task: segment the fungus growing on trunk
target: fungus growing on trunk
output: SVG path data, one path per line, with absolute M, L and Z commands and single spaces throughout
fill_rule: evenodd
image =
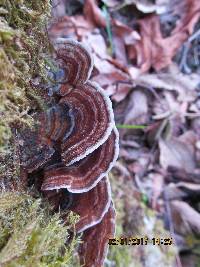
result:
M 111 194 L 110 183 L 107 177 L 104 177 L 93 189 L 85 193 L 75 194 L 73 194 L 73 201 L 71 206 L 70 209 L 71 210 L 80 216 L 80 218 L 77 224 L 76 225 L 76 230 L 77 232 L 81 232 L 97 224 L 101 221 L 105 214 L 108 210 L 110 206 L 111 200 Z
M 44 171 L 44 179 L 41 190 L 50 190 L 63 188 L 67 188 L 71 192 L 77 193 L 81 193 L 86 192 L 90 190 L 109 172 L 112 167 L 118 156 L 118 133 L 115 127 L 105 143 L 98 148 L 92 153 L 85 158 L 70 166 L 65 166 L 65 164 L 57 164 L 47 167 Z
M 54 45 L 56 50 L 56 56 L 59 66 L 63 69 L 65 73 L 64 78 L 62 82 L 65 86 L 67 84 L 73 87 L 78 85 L 83 84 L 88 80 L 91 74 L 93 67 L 93 59 L 90 52 L 89 53 L 89 48 L 84 45 L 81 43 L 74 40 L 66 39 L 62 38 L 58 38 L 55 43 Z M 68 91 L 62 90 L 60 91 L 66 92 Z
M 56 210 L 62 209 L 66 210 L 67 209 L 74 212 L 80 216 L 79 220 L 75 226 L 76 232 L 79 233 L 97 224 L 101 221 L 105 214 L 108 210 L 110 206 L 111 200 L 111 192 L 110 183 L 108 177 L 104 177 L 93 189 L 87 192 L 83 193 L 71 193 L 67 190 L 63 190 L 56 191 L 58 190 L 44 191 L 44 195 L 48 200 L 54 208 Z
M 115 213 L 112 202 L 109 208 L 109 209 L 105 215 L 100 223 L 84 231 L 83 234 L 82 238 L 83 242 L 80 246 L 79 248 L 79 252 L 81 264 L 85 267 L 99 267 L 103 266 L 104 261 L 107 254 L 108 244 L 109 238 L 113 238 L 114 237 L 115 229 Z
M 41 177 L 40 181 L 35 183 L 54 207 L 54 210 L 65 209 L 70 210 L 80 215 L 80 219 L 76 226 L 76 232 L 84 232 L 83 237 L 84 242 L 79 249 L 81 260 L 87 264 L 83 266 L 94 266 L 98 267 L 102 265 L 105 258 L 108 244 L 108 238 L 114 234 L 114 210 L 111 202 L 110 185 L 107 176 L 108 173 L 117 159 L 119 150 L 118 146 L 119 140 L 118 132 L 114 123 L 114 118 L 111 101 L 104 91 L 98 84 L 94 83 L 89 80 L 93 65 L 93 60 L 90 53 L 86 47 L 79 42 L 66 39 L 59 39 L 55 45 L 56 50 L 55 53 L 60 67 L 63 71 L 64 77 L 58 90 L 53 92 L 51 104 L 55 103 L 51 108 L 38 116 L 40 123 L 34 133 L 32 130 L 23 132 L 22 137 L 21 154 L 23 171 L 29 172 L 29 175 L 25 176 L 33 180 L 36 176 Z M 95 242 L 98 238 L 98 244 Z
M 110 100 L 102 89 L 95 83 L 87 82 L 86 84 L 78 86 L 68 94 L 60 100 L 60 103 L 66 103 L 70 106 L 74 113 L 75 119 L 75 125 L 72 133 L 71 138 L 67 139 L 62 145 L 62 158 L 66 165 L 70 165 L 79 160 L 82 159 L 96 149 L 106 141 L 111 133 L 112 129 L 114 126 L 114 117 L 112 109 L 112 105 Z

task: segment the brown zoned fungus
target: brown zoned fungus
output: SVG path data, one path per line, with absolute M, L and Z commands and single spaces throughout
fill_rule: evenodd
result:
M 54 207 L 55 210 L 60 208 L 70 210 L 80 215 L 80 219 L 76 226 L 77 233 L 83 232 L 83 238 L 84 242 L 79 249 L 79 253 L 82 264 L 87 267 L 97 267 L 102 266 L 105 258 L 108 245 L 108 238 L 114 235 L 114 222 L 115 214 L 111 199 L 110 184 L 107 176 L 118 156 L 118 145 L 119 141 L 118 132 L 114 123 L 114 117 L 111 102 L 104 90 L 94 83 L 89 80 L 93 66 L 93 60 L 89 51 L 84 45 L 76 41 L 65 39 L 58 39 L 55 45 L 55 52 L 59 65 L 64 71 L 64 77 L 59 88 L 52 96 L 54 104 L 47 111 L 37 115 L 37 119 L 40 123 L 34 131 L 30 131 L 24 130 L 19 133 L 20 143 L 22 175 L 24 180 L 24 173 L 27 173 L 27 178 L 35 183 Z

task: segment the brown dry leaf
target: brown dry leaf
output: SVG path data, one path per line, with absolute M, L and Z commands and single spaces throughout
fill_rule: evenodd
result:
M 148 87 L 159 88 L 165 90 L 169 90 L 176 91 L 178 94 L 178 100 L 181 101 L 194 101 L 197 96 L 197 92 L 195 90 L 200 82 L 200 78 L 199 75 L 195 74 L 187 75 L 184 74 L 179 71 L 176 65 L 172 65 L 167 71 L 154 74 L 143 74 L 139 76 L 136 80 L 136 83 L 145 85 Z
M 195 167 L 195 162 L 194 157 L 191 151 L 189 146 L 185 143 L 180 141 L 176 138 L 172 138 L 169 140 L 165 140 L 161 139 L 159 140 L 160 158 L 160 163 L 163 168 L 166 169 L 170 166 L 176 167 L 182 169 L 186 171 L 192 171 Z
M 172 63 L 172 57 L 176 54 L 177 50 L 187 38 L 187 34 L 185 33 L 179 32 L 167 38 L 163 38 L 160 27 L 159 17 L 155 15 L 152 15 L 138 21 L 140 29 L 141 40 L 132 45 L 128 50 L 129 54 L 129 58 L 134 60 L 136 57 L 138 66 L 142 72 L 146 72 L 152 67 L 157 71 L 161 70 L 162 68 L 166 67 Z
M 179 137 L 179 140 L 187 144 L 187 145 L 190 149 L 190 151 L 194 154 L 195 152 L 195 148 L 197 140 L 198 142 L 198 138 L 197 134 L 196 134 L 191 130 L 189 130 L 187 131 Z
M 96 29 L 95 32 L 91 33 L 90 31 L 85 37 L 84 35 L 83 41 L 89 43 L 93 51 L 96 55 L 97 56 L 103 58 L 101 59 L 105 59 L 109 58 L 107 51 L 107 47 L 105 41 L 103 37 L 98 29 Z M 98 67 L 97 65 L 96 67 Z
M 119 21 L 120 20 L 113 19 L 112 21 L 112 25 L 113 39 L 115 56 L 117 60 L 126 66 L 127 66 L 128 63 L 126 51 L 126 46 L 132 45 L 134 43 L 138 40 L 140 40 L 140 35 L 130 27 Z
M 106 21 L 105 17 L 104 17 L 102 12 L 98 6 L 95 0 L 87 0 L 85 1 L 84 10 L 84 15 L 87 20 L 91 23 L 92 23 L 97 26 L 102 27 L 106 27 Z
M 114 65 L 110 63 L 106 60 L 102 60 L 102 59 L 95 55 L 94 56 L 94 63 L 99 73 L 99 74 L 96 75 L 91 79 L 97 82 L 107 91 L 108 95 L 112 96 L 113 95 L 112 99 L 118 102 L 122 101 L 127 95 L 132 87 L 132 85 L 124 83 L 122 82 L 128 79 L 128 75 L 123 72 L 115 67 Z
M 124 39 L 123 39 L 120 37 L 116 35 L 113 36 L 113 41 L 114 47 L 115 57 L 119 62 L 125 66 L 128 65 L 127 55 L 126 54 L 126 50 L 125 46 Z
M 49 31 L 49 35 L 51 39 L 55 39 L 59 37 L 68 37 L 77 39 L 81 40 L 83 36 L 90 32 L 94 29 L 93 25 L 86 20 L 82 15 L 78 15 L 74 16 L 65 16 L 57 18 L 55 18 L 52 20 L 48 30 Z
M 174 15 L 179 15 L 180 17 L 176 26 L 169 37 L 163 38 L 160 27 L 159 17 L 155 15 L 150 16 L 140 20 L 139 22 L 140 29 L 141 41 L 138 41 L 136 44 L 129 48 L 129 55 L 130 59 L 137 59 L 137 64 L 140 68 L 142 72 L 146 72 L 152 67 L 157 71 L 158 71 L 166 67 L 172 63 L 172 59 L 175 55 L 177 51 L 186 40 L 190 34 L 192 34 L 194 27 L 198 20 L 200 16 L 200 0 L 185 0 L 183 1 L 179 1 L 171 6 L 173 11 Z
M 198 233 L 200 233 L 200 214 L 195 210 L 188 204 L 185 202 L 177 200 L 171 202 L 172 215 L 174 220 L 175 226 L 175 230 L 180 233 L 181 232 L 182 234 L 186 234 L 191 231 L 189 230 L 191 229 Z M 178 218 L 178 222 L 177 220 Z
M 180 19 L 178 20 L 176 28 L 173 30 L 172 34 L 175 34 L 181 31 L 181 32 L 185 32 L 184 31 L 188 34 L 192 34 L 194 27 L 198 20 L 200 16 L 200 1 L 198 0 L 179 0 L 177 4 L 177 5 L 174 6 L 174 14 L 179 15 L 180 17 Z
M 97 71 L 98 71 L 96 75 L 94 75 L 92 79 L 97 82 L 107 91 L 108 95 L 112 96 L 113 94 L 113 99 L 117 102 L 122 101 L 127 95 L 132 87 L 132 84 L 123 83 L 123 81 L 127 81 L 129 78 L 128 74 L 124 71 L 120 69 L 121 65 L 115 60 L 114 60 L 109 56 L 104 38 L 97 31 L 93 34 L 87 34 L 83 39 L 83 41 L 88 43 L 91 47 L 93 52 L 94 64 Z
M 125 45 L 128 45 L 134 43 L 135 41 L 140 39 L 140 37 L 138 33 L 128 26 L 124 24 L 118 20 L 114 19 L 111 20 L 113 37 L 114 50 L 115 56 L 118 61 L 125 66 L 126 66 L 128 62 L 127 60 L 126 49 Z M 106 27 L 106 19 L 103 15 L 102 11 L 100 9 L 97 5 L 95 1 L 87 0 L 85 3 L 84 7 L 84 11 L 85 17 L 88 21 L 88 22 L 93 23 L 93 25 L 101 27 Z
M 134 90 L 129 99 L 129 102 L 127 107 L 126 112 L 124 123 L 127 124 L 146 124 L 148 120 L 148 106 L 147 97 L 145 93 L 144 93 L 140 90 Z
M 130 85 L 125 84 L 121 83 L 118 83 L 117 87 L 114 88 L 116 88 L 115 93 L 114 95 L 113 93 L 112 100 L 113 100 L 117 102 L 119 102 L 125 99 L 132 88 L 132 86 Z

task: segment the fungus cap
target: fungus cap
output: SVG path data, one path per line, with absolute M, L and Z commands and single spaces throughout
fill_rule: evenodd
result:
M 114 116 L 112 108 L 112 104 L 109 98 L 103 89 L 95 83 L 91 82 L 87 82 L 86 84 L 78 86 L 73 90 L 65 97 L 61 98 L 60 103 L 66 103 L 72 109 L 74 116 L 74 128 L 71 135 L 71 138 L 66 139 L 63 143 L 61 147 L 62 151 L 62 158 L 64 163 L 68 166 L 82 159 L 91 153 L 105 142 L 108 138 L 114 126 Z
M 64 83 L 72 86 L 86 83 L 90 77 L 93 68 L 94 62 L 93 64 L 93 59 L 90 52 L 88 47 L 82 43 L 79 42 L 71 39 L 61 38 L 57 38 L 55 43 L 54 45 L 56 52 L 56 57 L 60 66 L 64 71 L 65 72 L 64 79 L 62 83 Z
M 51 190 L 63 188 L 67 188 L 70 192 L 77 193 L 81 193 L 86 192 L 90 190 L 97 185 L 98 182 L 105 176 L 106 176 L 113 166 L 118 156 L 119 146 L 118 148 L 119 141 L 118 132 L 116 128 L 114 127 L 113 131 L 106 142 L 85 158 L 74 164 L 70 166 L 66 166 L 63 164 L 57 164 L 47 167 L 44 171 L 44 179 L 41 190 Z
M 108 250 L 108 244 L 109 238 L 113 238 L 114 237 L 115 229 L 115 211 L 112 202 L 107 212 L 100 223 L 88 229 L 83 232 L 82 239 L 83 243 L 80 244 L 79 249 L 79 254 L 81 263 L 85 267 L 102 267 Z

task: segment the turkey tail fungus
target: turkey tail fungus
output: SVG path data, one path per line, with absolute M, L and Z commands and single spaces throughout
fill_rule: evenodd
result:
M 55 45 L 55 56 L 61 70 L 62 69 L 64 78 L 59 84 L 58 90 L 51 96 L 53 105 L 46 111 L 37 115 L 40 125 L 35 127 L 35 130 L 24 130 L 19 133 L 20 141 L 21 164 L 23 171 L 28 172 L 27 179 L 38 185 L 34 180 L 36 176 L 39 177 L 39 189 L 52 205 L 54 206 L 55 210 L 64 209 L 72 211 L 79 215 L 80 219 L 76 225 L 76 232 L 79 233 L 83 232 L 83 242 L 79 248 L 79 252 L 81 263 L 86 267 L 98 267 L 102 266 L 107 253 L 108 243 L 108 239 L 114 235 L 115 224 L 114 222 L 115 214 L 111 198 L 111 192 L 110 185 L 107 174 L 115 163 L 117 159 L 119 150 L 119 139 L 118 132 L 115 126 L 111 101 L 104 91 L 98 84 L 94 83 L 89 80 L 93 67 L 93 59 L 87 47 L 76 41 L 65 39 L 58 39 Z

